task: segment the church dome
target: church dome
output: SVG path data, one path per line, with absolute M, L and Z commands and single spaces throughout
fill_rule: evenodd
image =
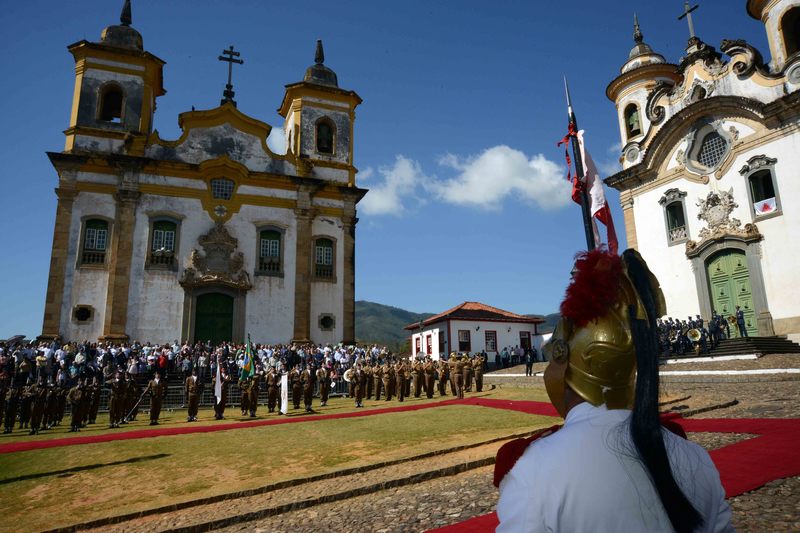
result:
M 322 41 L 317 39 L 315 58 L 315 64 L 311 66 L 307 69 L 304 77 L 304 81 L 310 83 L 338 88 L 338 81 L 337 76 L 334 71 L 324 65 L 324 54 Z
M 629 54 L 628 59 L 621 69 L 621 73 L 625 73 L 636 68 L 647 65 L 654 64 L 666 63 L 665 57 L 655 52 L 645 41 L 638 22 L 638 17 L 634 14 L 634 38 L 635 44 Z
M 101 34 L 101 43 L 112 46 L 138 50 L 143 50 L 143 40 L 141 35 L 138 31 L 131 27 L 132 20 L 130 0 L 125 0 L 120 17 L 120 24 L 106 27 Z

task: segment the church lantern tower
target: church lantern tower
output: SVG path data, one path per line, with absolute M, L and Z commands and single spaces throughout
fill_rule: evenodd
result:
M 750 16 L 764 23 L 772 59 L 770 64 L 771 70 L 776 72 L 780 71 L 789 63 L 791 58 L 800 52 L 800 0 L 747 0 L 747 11 Z
M 76 80 L 69 126 L 65 132 L 66 138 L 65 152 L 97 151 L 119 153 L 123 151 L 136 155 L 134 146 L 144 144 L 143 140 L 151 132 L 157 97 L 164 95 L 162 69 L 165 62 L 144 50 L 142 35 L 131 26 L 132 20 L 130 0 L 125 0 L 118 25 L 111 25 L 104 29 L 99 42 L 79 41 L 67 47 L 75 59 Z M 143 142 L 137 143 L 133 140 L 138 137 Z
M 288 150 L 300 160 L 305 160 L 310 166 L 303 163 L 298 164 L 298 173 L 327 180 L 332 180 L 354 186 L 356 170 L 353 164 L 353 134 L 356 108 L 362 101 L 355 91 L 341 89 L 335 72 L 324 64 L 324 53 L 322 41 L 318 40 L 316 45 L 315 64 L 307 68 L 303 81 L 286 85 L 286 91 L 278 112 L 285 120 L 284 128 L 286 133 Z

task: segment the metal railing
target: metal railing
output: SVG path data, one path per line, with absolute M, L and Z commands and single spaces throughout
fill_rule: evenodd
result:
M 688 234 L 685 226 L 680 226 L 670 230 L 669 234 L 670 238 L 670 242 L 687 239 L 688 238 Z

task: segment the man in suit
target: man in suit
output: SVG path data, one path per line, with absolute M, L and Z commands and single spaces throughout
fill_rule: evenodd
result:
M 737 304 L 736 309 L 736 314 L 735 312 L 736 321 L 740 337 L 748 337 L 748 333 L 746 327 L 744 313 Z

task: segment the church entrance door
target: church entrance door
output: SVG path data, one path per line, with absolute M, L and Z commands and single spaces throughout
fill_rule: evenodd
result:
M 749 272 L 745 254 L 738 250 L 731 249 L 721 251 L 708 259 L 706 265 L 713 310 L 725 318 L 735 314 L 737 304 L 744 312 L 745 323 L 749 335 L 758 335 L 758 329 Z M 731 335 L 738 336 L 738 330 L 734 323 L 731 327 Z
M 215 344 L 232 340 L 233 324 L 234 298 L 228 295 L 214 292 L 197 296 L 195 320 L 195 331 L 194 338 L 198 341 L 205 341 L 210 340 Z

